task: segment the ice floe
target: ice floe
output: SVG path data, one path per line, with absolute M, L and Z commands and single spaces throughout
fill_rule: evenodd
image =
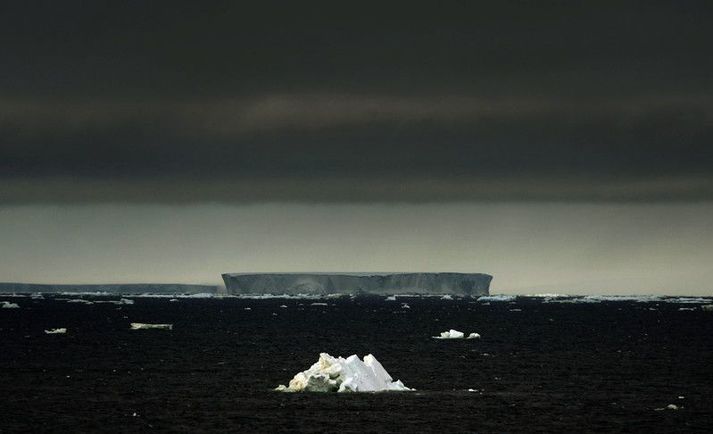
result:
M 386 296 L 385 301 L 396 301 L 396 296 L 394 295 L 392 295 L 387 297 Z
M 441 332 L 439 336 L 433 336 L 434 339 L 480 339 L 480 334 L 476 333 L 471 333 L 466 337 L 465 333 L 454 329 L 451 329 L 447 331 Z
M 2 305 L 0 307 L 6 309 L 16 309 L 21 307 L 16 303 L 9 302 L 5 301 L 1 301 Z
M 72 303 L 83 304 L 92 305 L 95 303 L 93 302 L 88 300 L 82 299 L 70 299 L 65 301 L 68 303 Z
M 66 334 L 67 332 L 67 328 L 52 328 L 54 329 L 44 330 L 45 335 L 46 334 Z
M 491 295 L 489 296 L 482 296 L 478 298 L 479 303 L 480 302 L 503 302 L 514 301 L 517 297 L 513 295 Z
M 280 385 L 275 390 L 287 392 L 367 392 L 392 391 L 407 391 L 414 390 L 407 387 L 399 380 L 394 381 L 388 373 L 373 355 L 366 355 L 361 361 L 357 355 L 352 355 L 346 358 L 340 357 L 334 357 L 326 353 L 321 353 L 318 361 L 307 370 L 296 374 L 288 386 Z
M 707 305 L 702 305 L 701 308 L 704 311 L 713 311 L 713 304 L 705 304 Z
M 173 324 L 158 324 L 138 323 L 130 323 L 131 330 L 159 329 L 160 330 L 173 330 Z
M 453 300 L 453 297 L 451 295 L 447 294 L 441 297 L 442 300 Z

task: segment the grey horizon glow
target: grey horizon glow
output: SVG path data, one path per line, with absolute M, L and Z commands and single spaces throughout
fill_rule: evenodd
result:
M 139 205 L 28 206 L 0 208 L 0 245 L 4 254 L 0 267 L 0 280 L 42 283 L 125 283 L 134 282 L 219 284 L 222 272 L 266 272 L 333 271 L 350 272 L 437 271 L 483 272 L 495 275 L 492 293 L 563 293 L 713 295 L 709 283 L 713 277 L 709 264 L 713 258 L 713 204 L 541 204 L 501 203 L 497 204 L 340 205 L 265 204 L 233 206 L 219 205 L 163 206 Z

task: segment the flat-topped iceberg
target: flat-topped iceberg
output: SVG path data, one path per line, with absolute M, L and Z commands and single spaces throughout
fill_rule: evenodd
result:
M 481 336 L 477 333 L 471 333 L 466 337 L 464 332 L 459 331 L 452 329 L 444 332 L 441 332 L 439 336 L 433 336 L 434 339 L 479 339 Z
M 367 392 L 392 391 L 409 391 L 414 390 L 407 387 L 399 380 L 394 381 L 375 357 L 371 354 L 364 356 L 363 361 L 356 355 L 352 355 L 346 358 L 340 357 L 334 357 L 326 353 L 321 353 L 318 361 L 307 370 L 296 374 L 288 386 L 280 385 L 275 390 L 287 392 Z

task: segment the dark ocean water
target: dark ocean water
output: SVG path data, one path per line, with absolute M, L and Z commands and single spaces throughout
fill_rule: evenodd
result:
M 532 298 L 486 303 L 471 300 L 409 299 L 320 299 L 329 305 L 310 305 L 316 300 L 179 299 L 136 298 L 132 305 L 70 303 L 52 298 L 41 299 L 0 297 L 20 305 L 20 309 L 0 309 L 0 432 L 152 432 L 390 432 L 563 432 L 596 431 L 710 432 L 713 427 L 713 312 L 702 311 L 699 303 L 642 302 L 548 303 Z M 342 356 L 373 353 L 390 373 L 417 392 L 362 394 L 284 394 L 270 390 L 316 362 L 320 351 Z M 430 337 L 450 328 L 482 334 L 481 340 L 439 341 Z M 129 331 L 129 322 L 173 323 L 173 331 Z M 68 327 L 67 335 L 46 335 L 45 328 Z M 680 410 L 657 410 L 670 404 L 680 406 Z

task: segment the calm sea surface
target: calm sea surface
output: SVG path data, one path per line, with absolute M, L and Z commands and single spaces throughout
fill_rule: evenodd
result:
M 559 303 L 568 299 L 519 298 L 485 302 L 468 299 L 400 298 L 396 300 L 339 298 L 318 300 L 292 299 L 206 299 L 130 298 L 134 304 L 96 303 L 100 301 L 118 301 L 118 297 L 74 296 L 0 297 L 0 301 L 16 302 L 20 307 L 0 310 L 0 432 L 205 432 L 474 432 L 675 431 L 710 432 L 713 428 L 713 313 L 700 307 L 713 300 L 594 301 L 587 303 Z M 321 351 L 340 356 L 374 354 L 389 372 L 417 392 L 362 394 L 288 394 L 271 391 L 314 363 Z M 442 341 L 430 338 L 448 329 L 481 333 L 481 340 Z M 173 323 L 173 331 L 153 330 L 129 331 L 129 322 Z M 67 334 L 45 334 L 44 329 L 67 327 Z M 67 301 L 80 298 L 93 302 L 89 304 Z

